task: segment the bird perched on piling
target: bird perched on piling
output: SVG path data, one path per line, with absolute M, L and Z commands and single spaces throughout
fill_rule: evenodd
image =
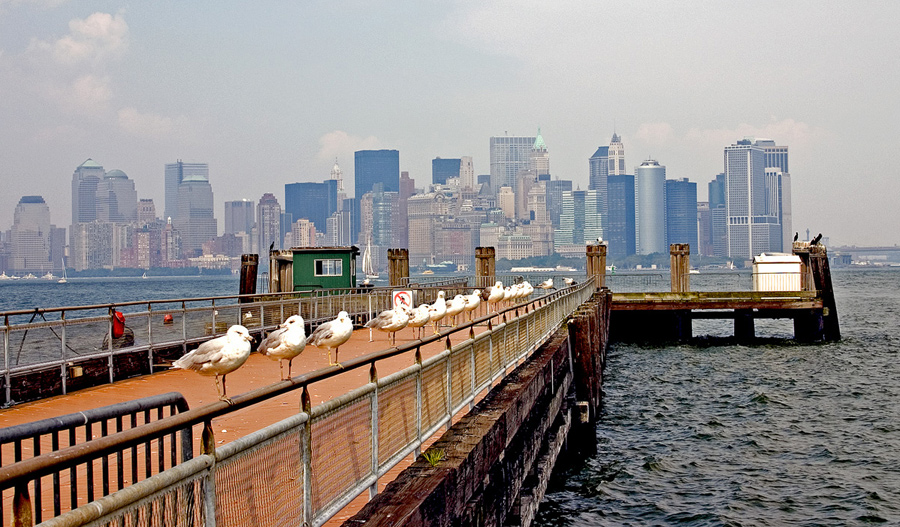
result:
M 797 242 L 799 238 L 799 232 L 795 232 L 793 239 L 794 242 Z
M 452 321 L 453 327 L 457 326 L 456 316 L 463 312 L 466 306 L 466 300 L 464 296 L 458 294 L 447 304 L 446 315 L 448 317 L 452 317 L 453 323 Z
M 419 338 L 422 338 L 424 331 L 423 327 L 430 321 L 430 305 L 422 303 L 411 312 L 410 318 L 407 326 L 414 328 L 419 328 Z
M 244 364 L 252 351 L 251 343 L 253 339 L 246 328 L 240 325 L 233 325 L 227 330 L 226 335 L 205 342 L 173 363 L 173 367 L 188 370 L 192 370 L 202 375 L 214 375 L 218 395 L 220 399 L 230 404 L 234 403 L 227 395 L 225 381 L 226 375 L 234 371 Z M 219 391 L 219 375 L 222 375 L 222 387 Z
M 281 380 L 290 379 L 292 360 L 304 350 L 307 342 L 304 320 L 300 315 L 293 315 L 280 324 L 278 329 L 269 334 L 260 344 L 257 349 L 261 354 L 273 360 L 279 361 Z M 288 375 L 285 379 L 283 372 L 283 360 L 288 360 Z
M 822 233 L 819 233 L 810 243 L 811 246 L 818 245 L 820 242 L 823 236 Z
M 568 277 L 564 277 L 564 283 L 565 283 L 567 287 L 572 287 L 570 286 L 576 285 L 577 282 L 572 278 Z
M 338 356 L 339 346 L 348 341 L 352 335 L 353 331 L 353 325 L 346 311 L 340 311 L 336 319 L 326 322 L 318 326 L 309 337 L 309 341 L 313 346 L 327 349 L 329 364 L 334 365 L 338 364 Z M 332 348 L 335 352 L 335 359 L 333 363 L 331 359 L 331 352 Z
M 409 314 L 405 306 L 399 305 L 392 309 L 383 311 L 376 317 L 368 321 L 364 326 L 371 329 L 378 329 L 379 331 L 388 332 L 392 345 L 395 344 L 395 333 L 408 325 L 410 319 Z M 372 341 L 370 332 L 370 342 Z
M 464 297 L 466 302 L 464 309 L 465 312 L 468 312 L 468 317 L 470 321 L 473 319 L 474 312 L 479 306 L 481 302 L 481 291 L 476 289 L 473 293 Z
M 438 329 L 440 321 L 446 314 L 447 308 L 445 298 L 445 293 L 442 291 L 438 291 L 438 296 L 434 303 L 429 308 L 430 319 L 432 323 L 435 335 L 439 333 Z
M 551 289 L 555 289 L 554 285 L 553 280 L 554 279 L 550 278 L 546 280 L 537 285 L 536 287 L 547 290 Z

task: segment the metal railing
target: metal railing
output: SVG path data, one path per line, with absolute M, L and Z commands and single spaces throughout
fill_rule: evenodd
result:
M 49 520 L 42 525 L 263 525 L 294 523 L 319 526 L 368 488 L 371 497 L 384 475 L 406 457 L 417 452 L 428 439 L 501 377 L 540 345 L 565 323 L 568 316 L 595 291 L 594 281 L 587 282 L 493 313 L 424 339 L 370 354 L 233 397 L 233 407 L 220 401 L 111 436 L 61 450 L 52 459 L 42 456 L 0 469 L 0 490 L 15 489 L 14 508 L 18 518 L 28 512 L 35 481 L 62 469 L 93 464 L 117 453 L 188 427 L 202 427 L 201 455 L 114 493 Z M 216 449 L 212 419 L 300 389 L 299 414 Z M 310 401 L 318 382 L 367 367 L 370 383 L 312 408 Z M 412 354 L 412 365 L 380 379 L 376 363 L 403 354 Z M 439 341 L 445 350 L 424 360 L 422 348 Z
M 67 447 L 104 437 L 188 410 L 188 403 L 180 393 L 170 392 L 162 394 L 0 429 L 0 466 L 16 463 Z M 153 445 L 155 452 L 149 443 L 130 449 L 128 463 L 125 458 L 126 452 L 118 452 L 114 461 L 116 470 L 110 470 L 108 459 L 103 459 L 99 476 L 101 491 L 96 495 L 107 496 L 114 485 L 119 491 L 125 487 L 125 480 L 136 481 L 141 479 L 139 464 L 144 468 L 144 478 L 178 464 L 178 453 L 183 463 L 193 457 L 191 429 L 182 429 L 179 442 L 174 432 L 168 436 L 168 444 L 161 439 Z M 91 502 L 95 496 L 95 481 L 93 465 L 88 465 L 82 478 L 85 488 L 79 490 L 79 479 L 73 468 L 63 469 L 51 474 L 54 516 L 63 511 L 63 491 L 68 490 L 69 503 L 66 509 L 77 508 L 79 496 Z M 36 480 L 34 484 L 34 508 L 36 522 L 42 520 L 42 480 Z M 4 518 L 4 505 L 0 500 L 0 518 Z
M 14 378 L 39 371 L 57 371 L 48 377 L 59 383 L 55 393 L 67 394 L 72 385 L 78 386 L 77 377 L 84 373 L 79 365 L 105 362 L 109 383 L 117 381 L 116 357 L 125 354 L 147 354 L 140 373 L 151 373 L 167 367 L 174 347 L 177 356 L 205 340 L 225 333 L 230 325 L 242 324 L 254 333 L 271 329 L 293 314 L 301 314 L 306 322 L 314 325 L 335 316 L 338 311 L 347 311 L 355 322 L 362 323 L 378 312 L 391 307 L 392 288 L 342 288 L 279 293 L 145 301 L 0 312 L 0 335 L 3 354 L 0 372 L 4 387 L 4 408 L 14 404 Z M 113 338 L 114 314 L 117 310 L 123 312 L 126 319 L 126 338 Z M 434 287 L 413 288 L 420 302 L 432 302 L 437 292 Z M 463 282 L 453 284 L 454 288 L 440 287 L 449 295 L 465 291 Z M 167 355 L 160 356 L 161 350 L 171 350 Z

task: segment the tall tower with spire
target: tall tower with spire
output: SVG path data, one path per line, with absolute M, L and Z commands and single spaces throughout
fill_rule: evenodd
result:
M 538 132 L 532 147 L 530 159 L 530 168 L 534 171 L 536 176 L 545 175 L 550 175 L 550 170 L 549 166 L 550 164 L 549 154 L 545 143 L 542 136 L 540 128 L 538 128 Z
M 335 159 L 335 163 L 332 168 L 330 175 L 330 179 L 337 181 L 337 202 L 340 206 L 346 198 L 346 195 L 342 178 L 343 174 L 342 170 L 339 165 L 336 157 Z
M 625 175 L 626 173 L 624 153 L 624 147 L 619 136 L 614 132 L 609 146 L 608 155 L 608 175 Z

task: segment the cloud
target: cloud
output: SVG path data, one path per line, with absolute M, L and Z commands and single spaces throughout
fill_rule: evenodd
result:
M 351 135 L 344 131 L 336 130 L 323 135 L 319 140 L 319 150 L 316 155 L 316 160 L 331 162 L 336 158 L 340 159 L 351 159 L 355 151 L 360 150 L 381 148 L 380 142 L 376 137 L 372 136 L 364 138 Z
M 761 126 L 743 123 L 734 128 L 716 128 L 712 129 L 692 128 L 686 132 L 684 139 L 689 143 L 726 146 L 746 137 L 774 139 L 779 144 L 784 144 L 792 146 L 805 146 L 817 141 L 823 140 L 829 133 L 823 129 L 791 118 L 778 120 L 773 117 L 769 122 Z
M 136 136 L 150 138 L 161 138 L 172 135 L 176 130 L 176 120 L 172 118 L 150 113 L 142 113 L 132 107 L 121 108 L 117 113 L 119 126 L 125 131 Z
M 106 111 L 113 92 L 110 87 L 110 81 L 108 77 L 99 77 L 88 73 L 77 77 L 67 83 L 50 85 L 46 95 L 64 111 L 75 114 L 84 115 L 96 115 Z
M 69 22 L 70 33 L 54 41 L 34 40 L 31 45 L 32 50 L 47 50 L 58 63 L 72 66 L 81 64 L 86 62 L 99 65 L 107 60 L 116 59 L 122 56 L 128 48 L 129 40 L 129 29 L 122 12 L 115 14 L 97 12 L 84 19 L 74 19 Z

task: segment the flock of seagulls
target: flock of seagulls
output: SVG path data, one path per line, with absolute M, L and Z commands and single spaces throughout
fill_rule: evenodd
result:
M 422 338 L 425 326 L 430 322 L 436 335 L 441 323 L 446 318 L 455 328 L 459 322 L 458 317 L 467 314 L 468 321 L 472 321 L 476 310 L 484 303 L 495 312 L 504 304 L 510 305 L 531 295 L 536 288 L 522 278 L 505 288 L 500 280 L 492 286 L 466 295 L 458 294 L 448 302 L 443 291 L 439 291 L 433 304 L 421 304 L 414 308 L 404 305 L 383 311 L 366 323 L 365 327 L 370 329 L 370 343 L 373 329 L 388 333 L 391 344 L 396 345 L 396 332 L 406 327 L 418 329 L 418 338 Z M 257 348 L 259 353 L 279 363 L 281 380 L 290 380 L 292 361 L 302 353 L 308 344 L 325 349 L 331 366 L 338 365 L 338 348 L 350 339 L 354 327 L 348 313 L 342 310 L 335 319 L 321 324 L 307 337 L 303 318 L 299 315 L 290 316 L 264 339 Z M 227 395 L 225 380 L 227 375 L 241 367 L 247 360 L 252 350 L 253 338 L 244 325 L 232 325 L 224 335 L 205 342 L 173 363 L 174 368 L 194 371 L 204 376 L 215 376 L 216 389 L 220 399 L 230 404 L 235 404 Z M 552 278 L 537 285 L 540 289 L 555 289 Z M 564 278 L 567 287 L 575 284 L 574 279 Z M 284 375 L 284 360 L 288 364 L 287 376 Z M 334 350 L 334 362 L 330 356 Z M 218 382 L 221 375 L 221 390 Z

